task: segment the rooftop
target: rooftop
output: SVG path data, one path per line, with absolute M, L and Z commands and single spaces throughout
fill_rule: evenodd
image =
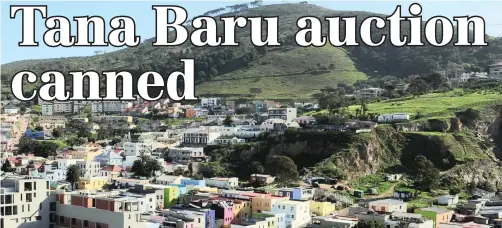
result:
M 371 202 L 369 203 L 383 204 L 396 205 L 406 203 L 400 200 L 392 199 L 382 199 L 384 200 L 379 200 Z

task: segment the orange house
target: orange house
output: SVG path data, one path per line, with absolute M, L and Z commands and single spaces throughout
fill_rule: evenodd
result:
M 185 117 L 188 118 L 192 118 L 196 117 L 196 110 L 194 109 L 186 109 L 185 112 Z

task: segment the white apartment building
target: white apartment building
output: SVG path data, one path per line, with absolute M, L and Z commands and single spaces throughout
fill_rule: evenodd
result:
M 57 169 L 63 170 L 67 170 L 69 166 L 74 165 L 75 165 L 80 161 L 84 161 L 84 159 L 58 159 L 54 162 L 57 163 Z
M 281 119 L 287 121 L 285 122 L 290 122 L 294 121 L 295 118 L 297 118 L 297 109 L 295 108 L 272 108 L 268 109 L 268 119 Z
M 103 103 L 101 102 L 95 102 L 91 104 L 91 108 L 93 113 L 99 113 L 103 112 Z
M 28 228 L 50 227 L 55 223 L 56 204 L 55 195 L 51 195 L 49 180 L 39 178 L 27 177 L 23 178 L 17 177 L 7 177 L 1 181 L 0 196 L 1 201 L 0 206 L 1 215 L 0 218 L 0 227 L 11 228 L 19 227 Z
M 219 188 L 230 189 L 232 189 L 238 187 L 238 178 L 236 177 L 229 177 L 231 178 L 223 177 L 213 177 L 215 178 L 205 179 L 205 181 L 207 186 L 211 186 Z
M 502 61 L 495 64 L 489 66 L 489 77 L 497 79 L 502 80 Z
M 42 109 L 42 115 L 49 115 L 47 116 L 53 115 L 54 111 L 53 113 L 53 104 L 51 103 L 42 103 L 41 107 Z
M 197 128 L 193 129 L 188 129 L 184 132 L 182 140 L 182 144 L 197 145 L 210 145 L 214 144 L 215 139 L 216 139 L 221 136 L 221 133 L 212 131 L 208 128 Z
M 41 106 L 42 108 L 42 115 L 51 115 L 61 113 L 73 113 L 73 103 L 71 102 L 52 102 L 54 103 L 43 102 Z
M 138 156 L 142 153 L 140 152 L 144 152 L 147 154 L 151 154 L 156 148 L 156 144 L 158 143 L 151 141 L 153 142 L 124 142 L 123 145 L 123 149 L 126 156 Z
M 168 157 L 171 161 L 176 163 L 187 164 L 193 161 L 201 161 L 206 160 L 206 156 L 205 155 L 202 147 L 195 148 L 191 147 L 175 147 L 173 148 L 169 148 Z
M 311 222 L 310 209 L 309 205 L 309 201 L 283 200 L 285 201 L 279 201 L 275 203 L 272 208 L 272 212 L 277 213 L 286 213 L 286 227 L 295 228 L 304 227 Z
M 363 98 L 365 99 L 378 97 L 386 90 L 379 88 L 367 88 L 363 89 L 357 90 L 355 92 L 355 96 L 358 98 Z
M 82 112 L 84 108 L 88 103 L 88 101 L 74 101 L 73 104 L 73 112 L 76 113 Z
M 218 102 L 219 99 L 217 98 L 201 98 L 201 106 L 206 107 L 210 107 L 217 106 Z
M 51 130 L 55 128 L 65 128 L 65 127 L 67 120 L 68 119 L 62 116 L 41 116 L 37 124 L 43 128 L 45 130 Z
M 127 108 L 131 108 L 134 104 L 132 102 L 112 101 L 104 101 L 102 102 L 93 102 L 92 105 L 92 112 L 98 113 L 105 112 L 122 112 L 126 110 Z
M 100 176 L 101 172 L 101 167 L 100 162 L 96 161 L 77 161 L 76 165 L 80 168 L 81 172 L 81 177 L 87 178 L 92 177 Z

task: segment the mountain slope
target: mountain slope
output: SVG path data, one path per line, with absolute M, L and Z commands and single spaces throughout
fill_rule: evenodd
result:
M 249 27 L 237 29 L 236 35 L 241 45 L 237 47 L 193 47 L 189 42 L 177 47 L 154 47 L 150 44 L 153 39 L 147 40 L 137 47 L 124 49 L 114 52 L 88 57 L 65 58 L 21 61 L 2 65 L 2 81 L 8 81 L 16 71 L 29 69 L 37 73 L 52 70 L 66 71 L 83 69 L 88 70 L 129 70 L 138 75 L 144 70 L 154 70 L 167 75 L 172 71 L 181 69 L 180 58 L 195 58 L 196 64 L 197 95 L 213 95 L 235 97 L 250 97 L 254 95 L 249 88 L 259 88 L 262 92 L 256 96 L 263 98 L 307 98 L 321 88 L 343 82 L 351 83 L 368 77 L 389 75 L 404 77 L 413 74 L 421 74 L 444 67 L 451 62 L 470 70 L 479 70 L 485 68 L 496 59 L 502 57 L 502 42 L 500 38 L 492 39 L 489 47 L 455 47 L 451 46 L 440 48 L 430 46 L 397 48 L 388 43 L 378 47 L 362 47 L 339 48 L 328 45 L 321 48 L 312 47 L 304 48 L 297 46 L 294 41 L 294 35 L 297 31 L 296 22 L 298 18 L 307 15 L 322 18 L 329 16 L 350 16 L 357 15 L 359 24 L 365 17 L 377 15 L 369 12 L 343 11 L 332 10 L 308 4 L 278 4 L 248 9 L 240 12 L 226 13 L 219 16 L 241 15 L 246 16 L 279 16 L 281 47 L 256 48 L 251 45 L 249 39 Z M 323 34 L 328 32 L 328 24 L 323 22 Z M 403 24 L 402 33 L 406 34 L 409 25 Z M 386 34 L 387 30 L 374 30 L 375 33 Z

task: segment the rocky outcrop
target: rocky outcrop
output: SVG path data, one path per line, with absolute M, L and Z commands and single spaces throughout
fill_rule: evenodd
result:
M 438 119 L 434 118 L 434 119 L 419 120 L 410 122 L 393 124 L 398 131 L 405 132 L 458 132 L 462 130 L 463 125 L 459 118 L 450 118 Z
M 477 160 L 471 161 L 453 168 L 445 173 L 444 178 L 449 178 L 457 180 L 464 184 L 469 183 L 473 183 L 476 185 L 486 182 L 498 189 L 502 189 L 502 169 L 499 164 L 490 160 L 481 159 Z

